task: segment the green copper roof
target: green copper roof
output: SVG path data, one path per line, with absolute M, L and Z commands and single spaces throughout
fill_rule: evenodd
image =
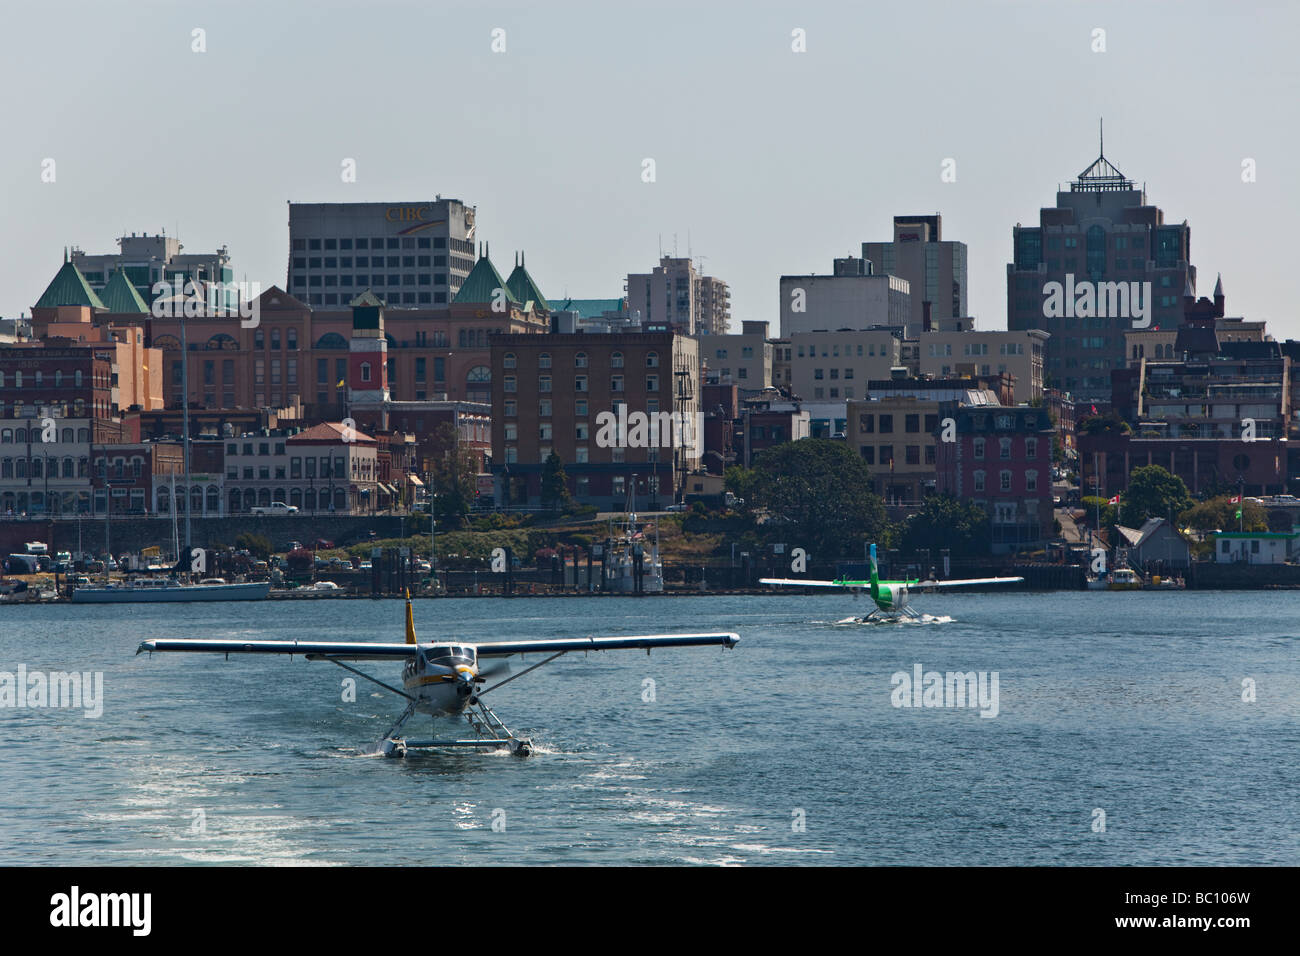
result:
M 88 306 L 100 309 L 106 309 L 103 303 L 90 286 L 84 276 L 73 263 L 65 259 L 61 268 L 35 305 L 34 308 L 52 308 L 60 306 Z
M 352 299 L 348 304 L 351 308 L 364 307 L 383 307 L 387 304 L 369 289 L 367 289 Z
M 497 289 L 504 290 L 506 301 L 518 305 L 519 301 L 485 254 L 478 259 L 453 300 L 454 304 L 491 304 L 495 299 Z
M 507 286 L 516 299 L 522 303 L 533 302 L 535 307 L 550 312 L 550 306 L 524 265 L 522 254 L 518 263 L 507 281 Z
M 103 290 L 99 293 L 99 297 L 105 308 L 112 313 L 125 314 L 129 313 L 148 314 L 150 309 L 120 268 L 113 273 Z

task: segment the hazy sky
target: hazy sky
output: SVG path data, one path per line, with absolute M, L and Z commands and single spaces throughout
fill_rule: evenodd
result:
M 452 196 L 478 206 L 478 232 L 505 273 L 517 248 L 547 296 L 617 297 L 628 271 L 649 271 L 662 248 L 704 258 L 704 270 L 731 283 L 733 328 L 743 319 L 777 320 L 779 275 L 829 271 L 832 257 L 858 253 L 861 241 L 891 238 L 892 215 L 942 213 L 946 238 L 968 243 L 971 310 L 982 328 L 1005 328 L 1005 271 L 1014 223 L 1037 223 L 1038 209 L 1097 156 L 1097 117 L 1105 116 L 1106 154 L 1173 222 L 1188 220 L 1202 296 L 1222 271 L 1230 315 L 1267 320 L 1275 337 L 1300 337 L 1292 280 L 1300 202 L 1296 3 L 1096 2 L 654 2 L 162 2 L 4 3 L 0 4 L 3 224 L 0 242 L 0 316 L 28 311 L 59 266 L 64 245 L 109 254 L 122 233 L 166 230 L 194 253 L 228 245 L 237 277 L 284 285 L 288 251 L 286 201 L 403 201 Z M 357 160 L 357 183 L 341 182 L 343 159 Z M 806 53 L 791 52 L 794 29 L 806 30 Z M 642 183 L 642 160 L 655 159 L 656 182 Z M 945 158 L 956 160 L 956 182 L 939 178 Z M 206 30 L 206 53 L 192 52 L 194 29 Z M 1257 182 L 1241 181 L 1245 158 L 1255 160 Z M 56 182 L 40 181 L 46 158 L 55 159 Z M 491 51 L 495 28 L 505 30 L 505 53 Z M 1093 52 L 1096 28 L 1105 29 L 1105 52 Z

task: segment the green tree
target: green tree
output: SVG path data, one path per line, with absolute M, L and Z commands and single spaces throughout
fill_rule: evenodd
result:
M 238 534 L 235 544 L 236 548 L 249 551 L 249 553 L 262 560 L 267 560 L 271 554 L 272 548 L 271 541 L 265 536 L 250 532 Z
M 1120 516 L 1127 527 L 1138 527 L 1150 517 L 1168 518 L 1186 511 L 1193 503 L 1185 484 L 1180 478 L 1158 465 L 1135 468 L 1130 475 L 1127 490 L 1122 494 Z
M 1239 523 L 1237 513 L 1239 506 L 1231 500 L 1232 496 L 1224 495 L 1194 505 L 1179 515 L 1180 525 L 1202 532 L 1217 530 L 1228 531 L 1238 531 Z M 1259 532 L 1271 530 L 1265 508 L 1253 502 L 1245 502 L 1241 505 L 1242 513 L 1241 525 L 1244 531 Z
M 436 516 L 439 524 L 447 528 L 458 528 L 476 500 L 478 464 L 475 454 L 467 447 L 461 444 L 455 427 L 448 422 L 436 429 L 434 439 L 435 455 L 427 461 L 433 477 L 433 490 L 436 495 Z
M 570 502 L 570 494 L 567 483 L 567 476 L 560 458 L 553 450 L 545 461 L 541 481 L 540 499 L 543 507 L 551 507 L 556 511 L 563 510 Z
M 870 475 L 865 462 L 842 442 L 823 439 L 804 439 L 764 449 L 755 459 L 749 475 L 737 476 L 736 487 L 745 489 L 747 508 L 765 510 L 771 535 L 827 559 L 860 555 L 863 541 L 887 544 L 890 528 L 882 499 L 869 490 Z
M 937 551 L 948 549 L 953 557 L 969 557 L 985 555 L 990 552 L 991 544 L 989 520 L 987 514 L 973 503 L 960 500 L 951 494 L 934 495 L 927 499 L 921 511 L 911 516 L 907 521 L 902 536 L 902 548 L 906 551 Z
M 1085 516 L 1081 522 L 1093 528 L 1100 519 L 1100 526 L 1097 530 L 1107 528 L 1117 523 L 1117 510 L 1115 506 L 1108 503 L 1108 499 L 1097 496 L 1084 496 L 1081 500 L 1081 505 L 1085 511 Z

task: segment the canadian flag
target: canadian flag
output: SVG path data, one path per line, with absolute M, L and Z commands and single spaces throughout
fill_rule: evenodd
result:
M 1239 496 L 1234 496 L 1230 499 L 1230 503 L 1236 504 L 1240 504 L 1242 501 L 1242 496 L 1238 495 Z
M 1117 495 L 1109 499 L 1107 503 L 1113 505 L 1120 505 L 1120 495 Z

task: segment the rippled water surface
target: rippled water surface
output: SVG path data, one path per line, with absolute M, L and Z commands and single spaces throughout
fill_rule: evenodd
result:
M 355 703 L 343 700 L 343 670 L 297 659 L 133 654 L 139 640 L 164 637 L 274 639 L 401 640 L 400 601 L 265 602 L 256 604 L 0 607 L 0 670 L 103 672 L 103 716 L 50 708 L 0 708 L 0 863 L 401 864 L 703 863 L 708 864 L 1300 864 L 1300 639 L 1300 593 L 918 595 L 919 623 L 857 625 L 862 606 L 844 595 L 622 599 L 471 599 L 416 602 L 420 638 L 487 639 L 734 629 L 743 639 L 734 651 L 706 648 L 566 656 L 492 694 L 502 719 L 542 744 L 534 758 L 458 752 L 392 761 L 367 754 L 402 709 L 399 699 L 361 682 Z M 898 707 L 893 674 L 922 670 L 998 673 L 997 716 L 982 718 L 978 707 Z M 387 682 L 400 676 L 394 665 L 363 664 Z M 428 717 L 407 724 L 414 737 L 428 734 Z

